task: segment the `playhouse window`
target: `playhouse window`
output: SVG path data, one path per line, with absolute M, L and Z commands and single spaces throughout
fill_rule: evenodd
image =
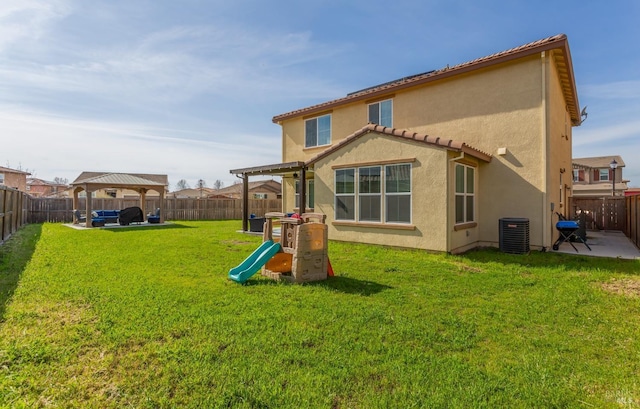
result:
M 305 147 L 313 147 L 327 145 L 331 144 L 331 116 L 330 114 L 311 119 L 305 121 Z

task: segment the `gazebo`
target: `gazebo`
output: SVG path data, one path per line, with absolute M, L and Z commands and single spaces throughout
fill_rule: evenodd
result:
M 91 227 L 92 197 L 92 193 L 100 189 L 111 188 L 121 188 L 135 191 L 140 194 L 140 208 L 144 211 L 145 207 L 146 193 L 150 190 L 157 191 L 160 195 L 160 223 L 164 223 L 164 217 L 165 213 L 164 204 L 165 191 L 168 185 L 168 179 L 167 175 L 152 174 L 115 173 L 93 172 L 82 172 L 71 184 L 73 191 L 73 205 L 74 209 L 78 209 L 79 199 L 79 192 L 86 191 L 86 227 Z

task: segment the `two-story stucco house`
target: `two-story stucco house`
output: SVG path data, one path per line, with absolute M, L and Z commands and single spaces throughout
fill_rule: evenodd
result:
M 573 158 L 573 197 L 589 197 L 624 196 L 625 192 L 628 188 L 627 184 L 628 180 L 623 179 L 623 169 L 626 165 L 620 155 L 609 156 L 578 158 Z
M 499 241 L 499 220 L 503 218 L 527 218 L 529 222 L 531 249 L 550 248 L 557 235 L 554 226 L 557 212 L 568 215 L 567 201 L 572 185 L 572 127 L 580 124 L 581 118 L 568 41 L 566 35 L 557 35 L 465 63 L 405 78 L 351 93 L 344 97 L 275 116 L 272 120 L 282 127 L 282 163 L 230 171 L 247 179 L 251 175 L 278 174 L 283 176 L 283 211 L 302 211 L 310 209 L 326 214 L 330 239 L 408 247 L 456 253 L 480 246 L 497 246 Z

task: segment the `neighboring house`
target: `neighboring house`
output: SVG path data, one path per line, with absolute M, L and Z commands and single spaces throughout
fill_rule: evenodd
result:
M 62 184 L 37 178 L 27 178 L 27 191 L 31 196 L 36 197 L 68 197 L 68 193 L 67 191 L 68 187 L 66 184 Z
M 629 188 L 624 192 L 625 194 L 625 196 L 635 196 L 640 195 L 640 188 Z
M 280 182 L 273 180 L 263 180 L 250 182 L 248 185 L 249 199 L 278 199 L 282 197 L 282 186 Z M 239 183 L 213 191 L 212 195 L 220 195 L 236 199 L 242 198 L 243 190 L 243 184 Z
M 627 189 L 628 180 L 624 180 L 623 175 L 624 161 L 619 155 L 610 156 L 579 158 L 573 158 L 573 197 L 590 197 L 619 196 L 624 196 Z M 615 160 L 615 173 L 610 164 Z M 614 174 L 615 176 L 615 193 L 614 190 Z
M 8 187 L 16 189 L 23 192 L 27 192 L 27 176 L 31 176 L 31 173 L 23 171 L 0 166 L 0 184 Z
M 191 188 L 183 189 L 169 193 L 168 197 L 173 198 L 205 198 L 211 195 L 216 193 L 216 190 L 211 188 L 204 187 L 202 188 Z
M 550 248 L 559 234 L 553 226 L 558 219 L 555 211 L 569 217 L 567 199 L 571 192 L 572 127 L 582 122 L 567 36 L 557 35 L 462 64 L 408 77 L 351 93 L 345 97 L 275 116 L 272 121 L 282 126 L 283 163 L 230 171 L 247 181 L 250 176 L 272 174 L 283 175 L 283 211 L 312 209 L 326 215 L 330 239 L 399 246 L 458 253 L 480 246 L 498 246 L 500 218 L 525 218 L 529 220 L 529 240 L 532 249 Z

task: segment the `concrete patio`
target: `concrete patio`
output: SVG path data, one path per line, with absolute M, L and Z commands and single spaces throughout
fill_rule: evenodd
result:
M 573 242 L 573 245 L 577 248 L 578 252 L 576 252 L 569 242 L 562 243 L 556 252 L 599 257 L 605 257 L 640 260 L 640 250 L 620 231 L 606 231 L 587 231 L 587 244 L 592 248 L 591 252 L 582 242 Z

